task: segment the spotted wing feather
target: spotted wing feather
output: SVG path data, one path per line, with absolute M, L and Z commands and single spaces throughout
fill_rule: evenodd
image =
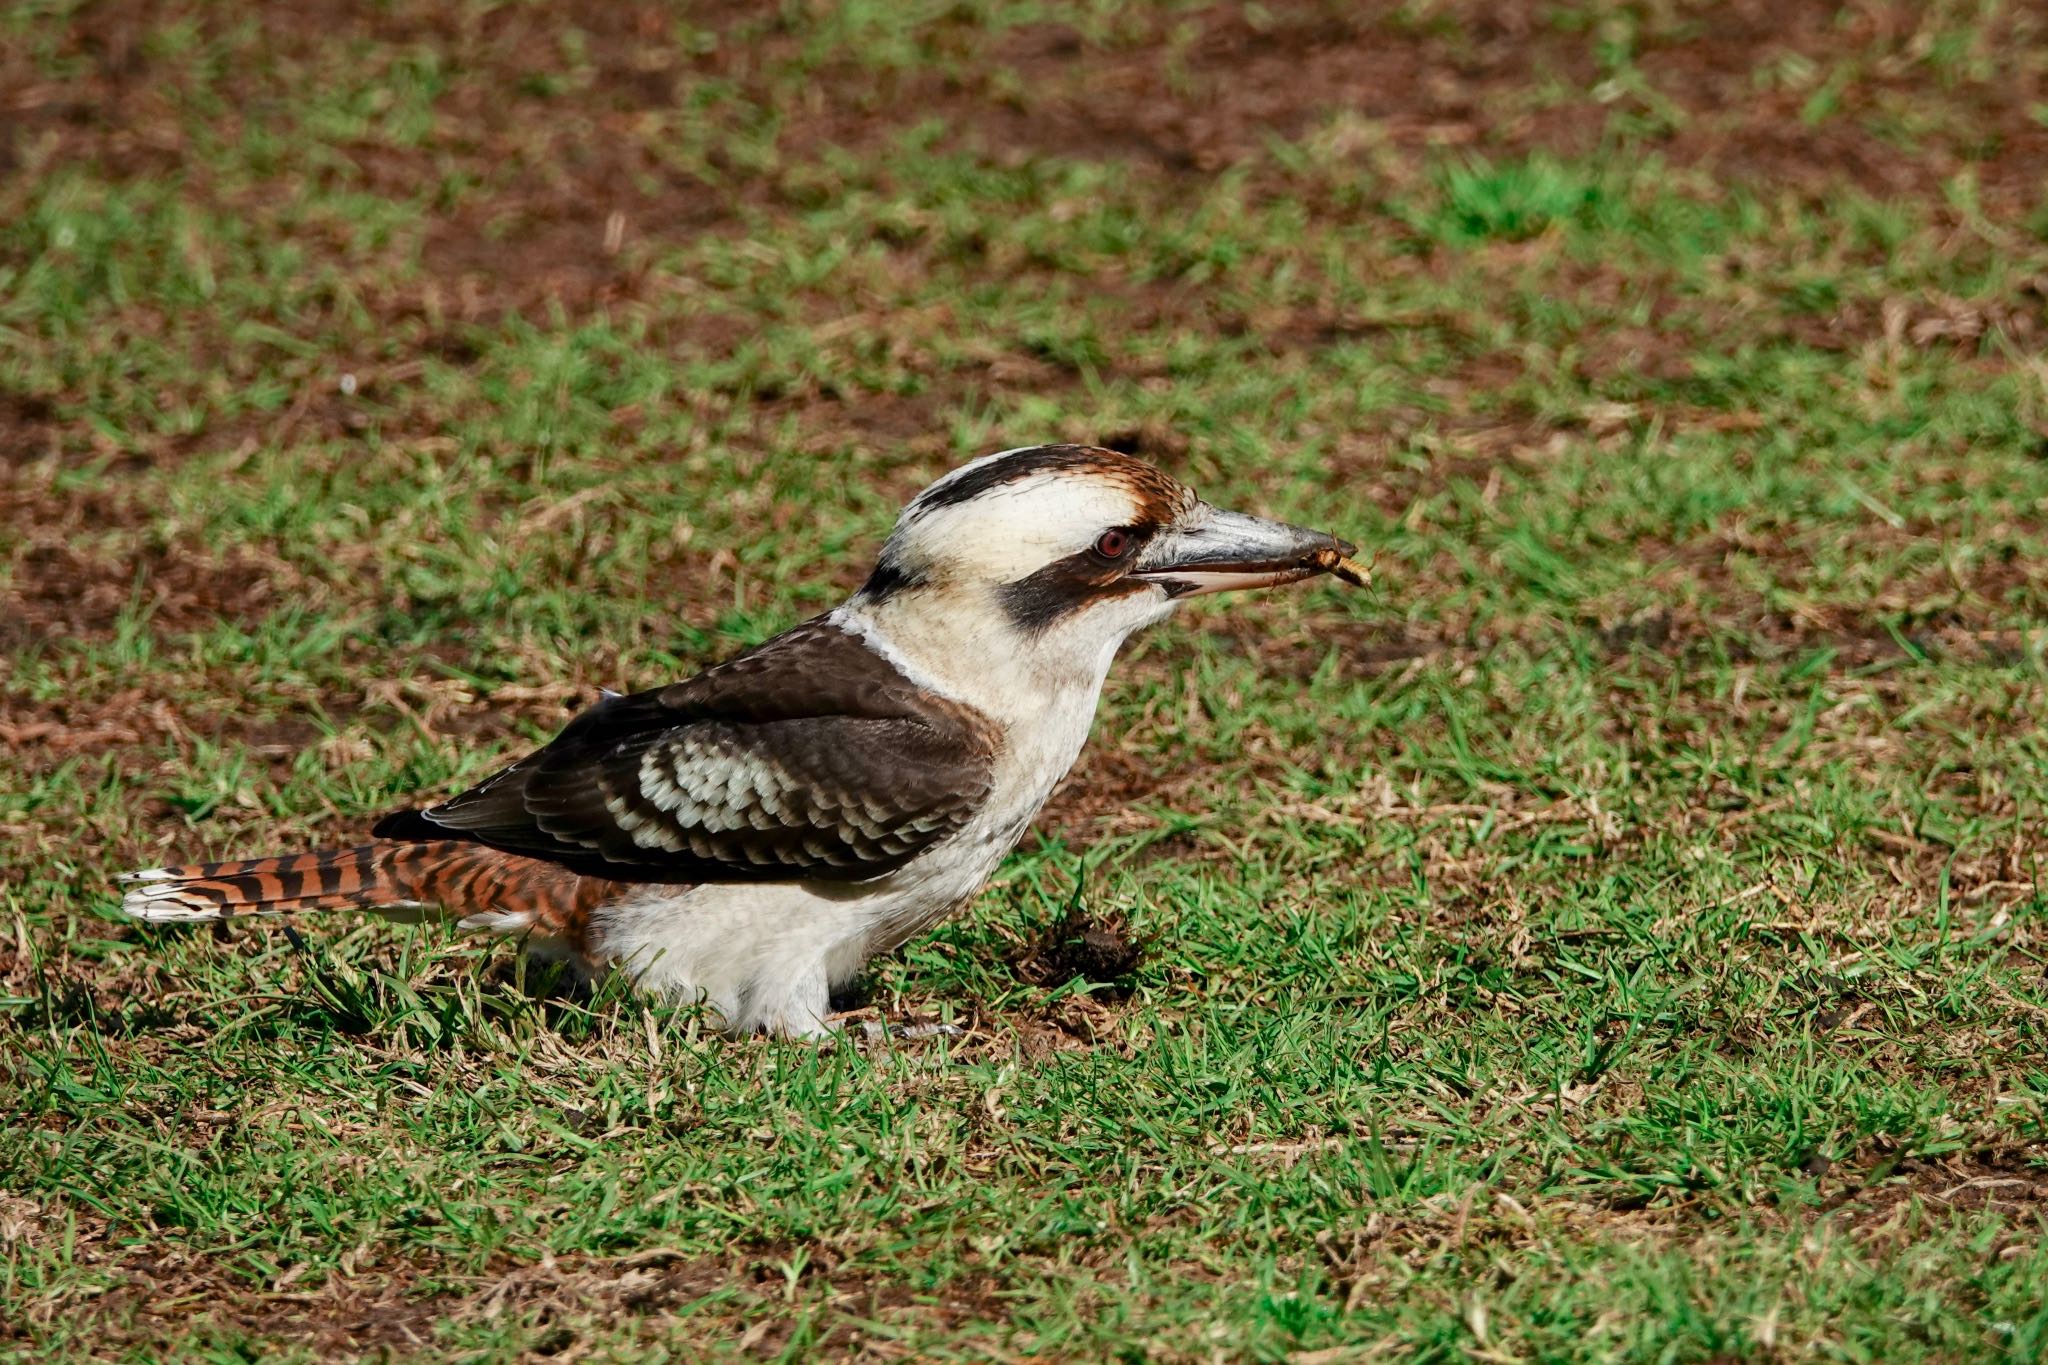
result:
M 391 817 L 376 832 L 397 839 L 461 837 L 617 880 L 673 882 L 808 879 L 859 881 L 887 874 L 963 825 L 988 793 L 993 747 L 987 727 L 974 714 L 917 689 L 866 646 L 826 623 L 811 623 L 685 683 L 650 692 L 603 698 L 537 753 L 441 806 Z

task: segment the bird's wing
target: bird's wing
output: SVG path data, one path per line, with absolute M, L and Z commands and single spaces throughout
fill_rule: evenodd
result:
M 464 838 L 617 880 L 667 882 L 812 879 L 862 881 L 891 872 L 963 825 L 989 793 L 994 747 L 992 730 L 976 713 L 921 691 L 865 645 L 828 623 L 817 620 L 681 684 L 628 696 L 608 695 L 580 715 L 543 749 L 441 805 L 387 817 L 376 834 L 401 839 Z

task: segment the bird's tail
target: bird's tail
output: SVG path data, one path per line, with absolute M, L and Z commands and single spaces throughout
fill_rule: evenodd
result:
M 283 856 L 148 869 L 122 874 L 116 880 L 125 887 L 121 909 L 135 919 L 160 922 L 217 920 L 243 914 L 276 914 L 340 908 L 417 909 L 428 904 L 420 897 L 422 873 L 454 857 L 493 853 L 479 846 L 451 843 L 439 844 L 385 843 Z
M 556 864 L 454 839 L 417 842 L 383 841 L 355 847 L 267 858 L 150 869 L 122 874 L 124 913 L 144 921 L 210 921 L 250 914 L 278 914 L 349 908 L 394 912 L 442 912 L 461 917 L 463 927 L 513 933 L 530 931 L 580 942 L 591 911 L 624 890 L 619 883 L 577 874 Z

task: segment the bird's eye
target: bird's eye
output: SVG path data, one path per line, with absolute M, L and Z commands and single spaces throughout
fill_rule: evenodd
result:
M 1094 544 L 1094 552 L 1106 559 L 1113 560 L 1121 559 L 1129 550 L 1134 539 L 1130 532 L 1120 529 L 1111 529 L 1103 533 Z

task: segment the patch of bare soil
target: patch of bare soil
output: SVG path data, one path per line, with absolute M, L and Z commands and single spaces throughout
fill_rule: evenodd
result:
M 809 1351 L 854 1352 L 863 1342 L 856 1320 L 935 1320 L 946 1325 L 1001 1320 L 1000 1284 L 991 1276 L 969 1276 L 936 1292 L 921 1292 L 853 1263 L 829 1246 L 758 1248 L 728 1257 L 696 1256 L 656 1247 L 615 1258 L 546 1255 L 531 1264 L 502 1257 L 480 1275 L 421 1265 L 385 1264 L 333 1276 L 316 1288 L 298 1289 L 290 1271 L 270 1288 L 254 1287 L 212 1258 L 180 1255 L 134 1257 L 122 1263 L 119 1283 L 82 1310 L 108 1343 L 143 1349 L 154 1343 L 189 1340 L 195 1317 L 272 1347 L 294 1347 L 334 1358 L 408 1358 L 432 1350 L 438 1327 L 512 1320 L 524 1325 L 539 1356 L 574 1359 L 587 1335 L 599 1326 L 615 1341 L 622 1321 L 649 1319 L 648 1333 L 665 1333 L 673 1314 L 716 1293 L 731 1297 L 704 1317 L 704 1330 L 734 1342 L 745 1356 L 773 1358 L 787 1345 L 797 1317 L 778 1308 L 792 1284 L 788 1264 L 800 1266 L 794 1285 L 801 1293 L 828 1298 L 847 1311 Z M 0 1343 L 20 1339 L 40 1321 L 34 1309 L 27 1319 L 0 1325 Z M 0 1229 L 33 1216 L 0 1203 Z M 442 1287 L 418 1293 L 422 1282 Z
M 1912 1158 L 1899 1153 L 1881 1154 L 1868 1169 L 1848 1173 L 1846 1183 L 1823 1203 L 1824 1211 L 1860 1234 L 1874 1236 L 1901 1230 L 1911 1212 L 1993 1213 L 2010 1218 L 2035 1217 L 2048 1211 L 2048 1150 L 2037 1147 L 1960 1153 L 1937 1159 Z M 1822 1162 L 1818 1174 L 1830 1173 Z
M 1947 84 L 1928 59 L 1927 8 L 1903 3 L 1856 5 L 1735 0 L 1714 7 L 1684 40 L 1653 46 L 1640 61 L 1646 77 L 1688 116 L 1667 147 L 1675 160 L 1706 166 L 1732 178 L 1806 189 L 1840 178 L 1879 198 L 1931 194 L 1964 168 L 1973 168 L 1994 212 L 2025 211 L 2038 200 L 2041 170 L 2048 165 L 2048 133 L 2029 112 L 2043 96 L 2039 64 L 2014 63 L 1995 85 Z M 1821 93 L 1801 77 L 1801 62 L 1810 70 L 1847 52 L 1864 54 L 1858 76 L 1829 110 L 1810 106 Z M 1983 30 L 1988 48 L 2015 53 L 2036 49 L 2043 38 L 2041 16 L 2020 6 Z M 1917 104 L 1924 112 L 1946 115 L 1946 126 L 1917 132 L 1911 143 L 1878 132 L 1896 111 Z
M 0 471 L 56 450 L 60 443 L 61 426 L 55 405 L 45 398 L 0 388 Z M 0 165 L 0 174 L 4 174 L 4 165 Z
M 202 630 L 221 621 L 253 623 L 287 600 L 296 577 L 288 565 L 240 552 L 218 562 L 156 548 L 142 552 L 132 563 L 114 563 L 82 552 L 63 542 L 38 537 L 15 554 L 12 586 L 0 594 L 0 646 L 14 647 L 62 638 L 107 634 L 130 608 L 169 632 Z
M 987 98 L 961 109 L 960 139 L 990 152 L 1133 160 L 1173 173 L 1207 175 L 1260 156 L 1269 137 L 1297 138 L 1338 115 L 1370 125 L 1388 145 L 1554 146 L 1560 150 L 1584 151 L 1598 138 L 1598 113 L 1530 108 L 1529 88 L 1545 76 L 1584 86 L 1593 76 L 1590 48 L 1510 5 L 1478 7 L 1460 23 L 1424 30 L 1394 22 L 1395 7 L 1294 4 L 1248 12 L 1240 6 L 1217 6 L 1194 17 L 1195 37 L 1183 44 L 1162 33 L 1155 41 L 1110 51 L 1087 47 L 1072 30 L 1048 26 L 1007 41 L 997 58 L 1026 72 L 1025 86 L 1055 92 L 1040 105 L 1020 108 Z
M 1619 101 L 1597 89 L 1608 75 L 1598 55 L 1610 34 L 1560 23 L 1553 5 L 1458 2 L 1417 23 L 1404 6 L 1307 1 L 1258 7 L 1226 5 L 1162 19 L 1155 30 L 1100 46 L 1057 24 L 953 45 L 954 71 L 877 79 L 873 72 L 823 68 L 815 97 L 793 113 L 792 141 L 860 144 L 896 130 L 906 111 L 941 116 L 957 143 L 999 157 L 1046 155 L 1133 162 L 1168 173 L 1202 176 L 1263 159 L 1269 137 L 1297 138 L 1342 118 L 1394 150 L 1454 145 L 1495 152 L 1540 148 L 1571 156 L 1600 146 Z M 1964 166 L 1974 166 L 1996 209 L 2031 208 L 2048 150 L 2048 133 L 2029 112 L 2041 96 L 2041 70 L 2022 64 L 1999 84 L 1952 84 L 1927 59 L 1923 6 L 1877 3 L 1845 8 L 1831 0 L 1741 1 L 1674 7 L 1635 33 L 1636 65 L 1667 109 L 1665 131 L 1641 120 L 1631 131 L 1671 159 L 1745 179 L 1806 189 L 1846 180 L 1878 196 L 1928 192 Z M 1826 115 L 1811 114 L 1809 74 L 1849 52 L 1869 54 L 1870 66 Z M 1914 101 L 1947 117 L 1915 132 L 1911 150 L 1870 131 L 1888 112 L 1884 101 Z M 1990 22 L 1983 38 L 2006 51 L 2029 51 L 2044 38 L 2038 18 L 2018 10 Z M 770 24 L 752 44 L 773 52 L 800 39 Z

